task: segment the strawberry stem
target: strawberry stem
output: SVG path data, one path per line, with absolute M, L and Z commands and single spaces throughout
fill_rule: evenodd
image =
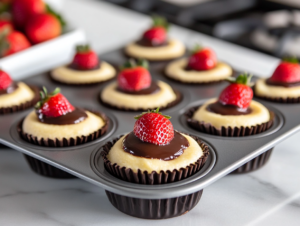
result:
M 281 60 L 284 62 L 293 63 L 298 64 L 299 62 L 297 58 L 295 57 L 286 57 Z
M 203 49 L 203 46 L 198 43 L 196 43 L 194 47 L 192 47 L 194 48 L 190 50 L 191 54 L 194 54 L 198 52 L 202 49 Z
M 168 31 L 169 27 L 169 24 L 165 18 L 157 15 L 153 15 L 152 17 L 153 23 L 153 27 L 162 27 L 166 30 Z
M 127 68 L 134 68 L 139 66 L 143 67 L 147 69 L 149 68 L 149 64 L 147 60 L 142 59 L 138 59 L 136 62 L 133 58 L 130 58 L 128 61 L 123 64 L 124 65 L 120 67 L 120 70 L 123 70 Z
M 144 115 L 150 113 L 155 113 L 159 114 L 163 116 L 167 119 L 170 119 L 171 117 L 172 116 L 164 115 L 160 112 L 159 113 L 159 108 L 158 108 L 154 110 L 150 110 L 149 108 L 148 112 L 144 112 L 141 114 L 134 117 L 134 118 L 138 120 L 140 118 Z
M 87 43 L 86 45 L 77 45 L 76 48 L 76 52 L 79 53 L 85 53 L 90 51 L 90 47 Z
M 54 96 L 59 93 L 60 93 L 60 88 L 57 87 L 56 89 L 49 94 L 48 93 L 47 89 L 45 89 L 47 88 L 43 86 L 43 91 L 40 91 L 41 100 L 35 105 L 35 109 L 40 109 L 43 105 L 44 103 L 48 101 L 49 98 Z
M 243 84 L 248 86 L 252 86 L 253 84 L 251 83 L 251 79 L 253 75 L 245 73 L 244 74 L 240 74 L 237 78 L 231 77 L 227 78 L 226 80 L 230 82 L 231 83 L 239 84 Z
M 65 27 L 67 24 L 63 17 L 58 13 L 51 7 L 47 4 L 46 5 L 46 9 L 47 13 L 48 13 L 56 17 L 59 21 L 62 27 L 62 28 L 66 28 Z

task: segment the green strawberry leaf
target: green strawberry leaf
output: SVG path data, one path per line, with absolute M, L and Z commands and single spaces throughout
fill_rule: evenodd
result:
M 148 110 L 148 112 L 144 112 L 141 114 L 134 117 L 134 118 L 138 120 L 140 118 L 144 115 L 150 113 L 155 113 L 159 114 L 163 116 L 167 119 L 170 119 L 171 117 L 172 116 L 164 115 L 160 112 L 159 113 L 159 108 L 158 108 L 154 110 Z
M 51 7 L 47 4 L 46 5 L 46 9 L 47 13 L 51 14 L 56 17 L 59 21 L 63 29 L 65 28 L 67 24 L 65 20 L 62 16 L 62 15 L 57 12 Z

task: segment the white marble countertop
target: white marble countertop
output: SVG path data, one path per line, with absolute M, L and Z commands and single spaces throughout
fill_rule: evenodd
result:
M 300 182 L 299 178 L 300 166 L 300 151 L 297 144 L 300 138 L 300 133 L 298 133 L 276 146 L 269 162 L 264 168 L 249 174 L 227 176 L 204 189 L 203 195 L 198 205 L 186 215 L 172 219 L 157 221 L 144 220 L 131 217 L 120 212 L 111 205 L 106 197 L 104 190 L 79 179 L 61 180 L 45 178 L 35 174 L 30 170 L 21 153 L 5 148 L 0 150 L 0 225 L 7 226 L 23 225 L 38 226 L 85 226 L 108 225 L 137 226 L 169 225 L 242 226 L 283 226 L 298 226 L 300 221 Z M 65 14 L 69 21 L 86 30 L 89 39 L 96 50 L 101 53 L 121 46 L 137 37 L 142 30 L 149 24 L 149 18 L 108 4 L 89 0 L 64 0 L 64 6 Z M 277 63 L 277 59 L 201 35 L 188 30 L 172 26 L 171 35 L 178 37 L 190 46 L 197 41 L 213 47 L 221 59 L 225 60 L 237 68 L 252 72 L 262 76 L 269 74 Z

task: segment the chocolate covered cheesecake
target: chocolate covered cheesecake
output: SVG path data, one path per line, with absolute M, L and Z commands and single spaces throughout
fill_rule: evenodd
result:
M 207 48 L 203 48 L 198 45 L 197 44 L 189 57 L 176 60 L 168 64 L 165 70 L 166 76 L 174 80 L 184 83 L 188 83 L 203 84 L 220 81 L 232 76 L 233 72 L 232 68 L 227 64 L 222 62 L 218 62 L 216 55 L 213 50 Z
M 180 101 L 180 94 L 172 89 L 168 84 L 162 81 L 153 81 L 150 74 L 148 70 L 148 66 L 147 61 L 143 60 L 135 61 L 131 59 L 122 67 L 119 73 L 117 82 L 113 82 L 107 85 L 100 94 L 100 98 L 102 103 L 111 107 L 123 110 L 137 111 L 142 110 L 146 110 L 159 107 L 164 108 L 170 107 L 176 104 Z
M 76 53 L 73 58 L 72 62 L 68 65 L 61 66 L 54 69 L 50 72 L 51 78 L 58 82 L 68 84 L 78 85 L 87 84 L 91 84 L 103 82 L 112 79 L 116 75 L 116 71 L 113 66 L 106 62 L 100 60 L 95 52 L 87 45 L 80 45 L 76 47 Z
M 168 60 L 180 57 L 180 56 L 184 55 L 185 51 L 185 46 L 179 41 L 175 39 L 169 39 L 167 33 L 169 26 L 166 20 L 162 17 L 154 16 L 153 19 L 153 24 L 151 28 L 144 32 L 141 39 L 126 46 L 125 49 L 125 53 L 129 56 L 135 58 L 142 58 L 153 61 L 157 61 Z
M 256 82 L 255 89 L 255 95 L 261 98 L 276 102 L 289 103 L 300 103 L 300 66 L 297 60 L 293 59 L 286 59 L 279 64 L 275 70 L 270 78 L 266 79 L 260 79 Z

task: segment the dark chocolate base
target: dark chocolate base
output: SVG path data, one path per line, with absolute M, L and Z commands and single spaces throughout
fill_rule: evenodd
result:
M 76 178 L 76 177 L 64 171 L 57 168 L 46 163 L 29 156 L 24 154 L 24 156 L 31 169 L 36 173 L 43 176 L 60 179 L 71 179 Z
M 238 168 L 234 171 L 230 173 L 233 174 L 239 174 L 248 173 L 259 169 L 265 165 L 268 161 L 272 153 L 273 149 L 274 148 L 272 148 L 255 158 Z
M 195 207 L 198 203 L 202 195 L 203 191 L 204 190 L 200 190 L 200 191 L 184 196 L 174 198 L 164 199 L 142 199 L 134 198 L 123 196 L 107 191 L 106 190 L 106 194 L 109 200 L 114 207 L 120 211 L 128 215 L 139 218 L 148 219 L 164 219 L 176 217 L 184 214 L 188 212 Z
M 113 105 L 107 103 L 103 101 L 102 101 L 101 97 L 101 93 L 100 92 L 99 98 L 100 104 L 101 104 L 109 108 L 122 111 L 137 112 L 145 111 L 150 110 L 141 108 L 137 109 L 133 109 L 122 107 L 117 107 Z M 164 107 L 160 107 L 160 111 L 163 110 L 170 108 L 176 105 L 181 102 L 182 98 L 183 98 L 181 93 L 179 91 L 175 90 L 173 90 L 176 96 L 176 99 L 172 102 L 168 104 Z M 154 109 L 150 109 L 151 110 L 153 110 Z M 157 107 L 159 107 L 158 105 Z
M 220 136 L 233 137 L 237 137 L 253 135 L 263 132 L 267 130 L 273 125 L 274 117 L 275 116 L 273 112 L 269 110 L 271 119 L 267 122 L 256 126 L 252 126 L 251 128 L 247 127 L 223 127 L 220 129 L 215 128 L 214 126 L 209 123 L 200 122 L 192 118 L 194 114 L 198 109 L 201 106 L 196 106 L 198 107 L 193 107 L 191 108 L 185 113 L 187 124 L 194 129 L 199 131 L 202 132 L 214 135 Z
M 34 93 L 34 98 L 31 100 L 26 102 L 19 105 L 15 105 L 11 107 L 4 107 L 0 108 L 0 115 L 5 114 L 12 113 L 24 110 L 33 106 L 40 100 L 40 93 L 39 95 L 40 89 L 38 87 L 29 85 L 28 86 Z
M 98 130 L 87 136 L 76 137 L 68 139 L 64 138 L 62 140 L 56 139 L 55 140 L 51 139 L 44 138 L 40 140 L 36 137 L 26 133 L 22 130 L 23 118 L 21 121 L 18 125 L 17 129 L 19 134 L 22 139 L 30 143 L 41 146 L 52 147 L 67 147 L 80 145 L 85 143 L 90 142 L 100 137 L 107 131 L 108 125 L 109 122 L 107 116 L 102 113 L 97 112 L 93 111 L 89 111 L 97 115 L 102 118 L 105 122 L 104 126 Z

